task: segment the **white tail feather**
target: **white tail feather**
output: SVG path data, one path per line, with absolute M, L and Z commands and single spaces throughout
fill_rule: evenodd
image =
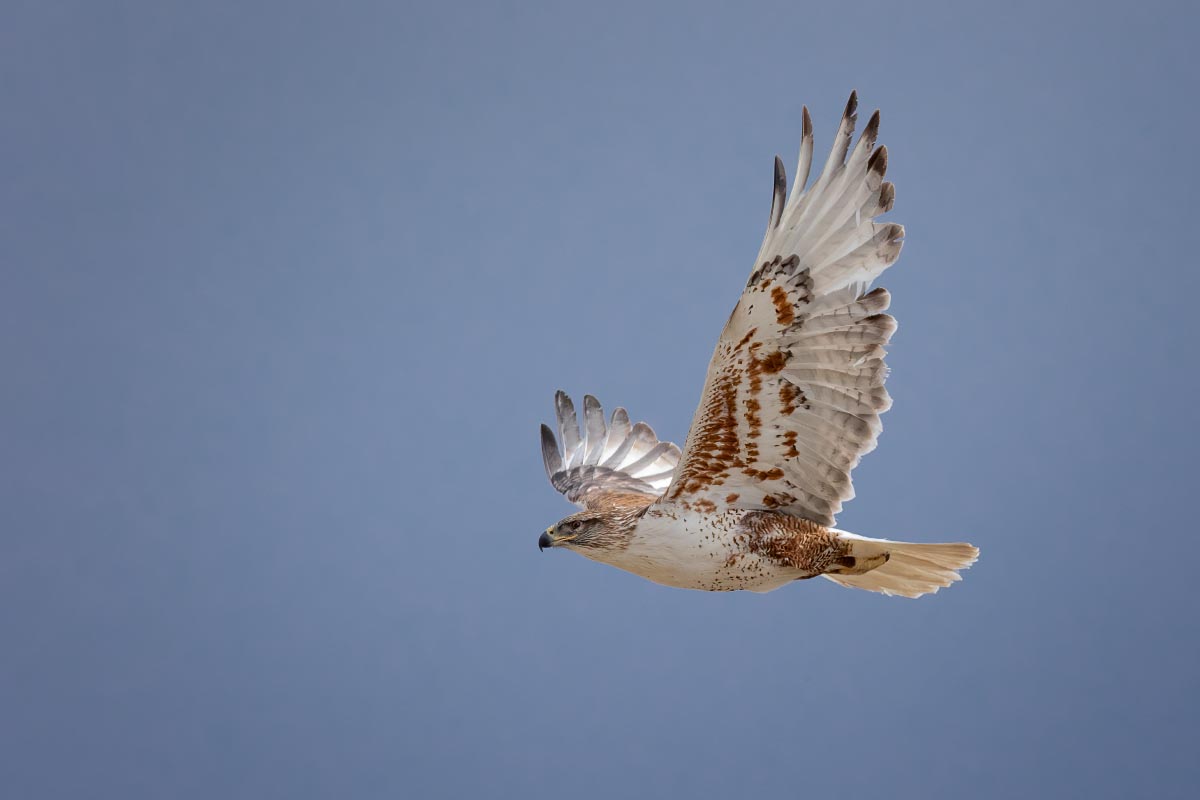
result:
M 968 568 L 978 559 L 979 549 L 967 543 L 941 543 L 933 544 L 900 542 L 864 537 L 835 529 L 838 536 L 849 541 L 852 555 L 858 558 L 867 558 L 887 554 L 888 560 L 883 565 L 862 574 L 825 574 L 826 578 L 847 587 L 913 598 L 932 593 L 962 579 L 957 570 Z

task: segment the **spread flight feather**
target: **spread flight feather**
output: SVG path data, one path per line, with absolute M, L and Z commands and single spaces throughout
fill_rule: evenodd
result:
M 660 503 L 688 504 L 703 499 L 718 506 L 784 511 L 830 526 L 844 501 L 854 496 L 850 472 L 875 445 L 881 429 L 879 415 L 890 407 L 883 351 L 897 325 L 885 312 L 891 299 L 884 289 L 864 292 L 870 283 L 899 257 L 904 227 L 874 220 L 893 206 L 894 188 L 883 179 L 887 166 L 886 147 L 875 147 L 881 117 L 876 110 L 852 151 L 850 147 L 857 119 L 857 94 L 850 95 L 828 159 L 812 187 L 804 189 L 814 149 L 810 113 L 804 107 L 798 178 L 789 197 L 783 164 L 777 157 L 769 222 L 755 266 L 716 347 L 699 404 L 682 453 L 674 444 L 659 442 L 648 424 L 630 425 L 625 409 L 617 408 L 608 427 L 596 398 L 585 396 L 582 438 L 571 399 L 560 391 L 555 397 L 562 454 L 549 427 L 542 427 L 543 452 L 550 481 L 571 501 L 581 505 L 590 494 L 615 491 L 662 494 Z

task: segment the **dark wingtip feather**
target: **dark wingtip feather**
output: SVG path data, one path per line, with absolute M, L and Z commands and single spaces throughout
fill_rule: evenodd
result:
M 887 165 L 887 149 L 886 145 L 882 145 L 872 153 L 867 165 L 868 171 L 872 171 L 882 176 L 886 173 Z
M 858 103 L 857 90 L 852 90 L 848 100 L 844 111 L 843 118 L 848 118 L 856 113 Z
M 870 118 L 861 136 L 871 144 L 874 144 L 877 137 L 880 125 L 880 112 L 877 108 Z
M 774 166 L 774 181 L 772 203 L 769 219 L 769 228 L 774 228 L 780 221 L 783 211 L 787 188 L 786 170 L 780 157 L 775 155 Z
M 575 410 L 573 402 L 567 393 L 562 390 L 557 390 L 555 396 L 555 405 L 558 418 L 560 425 L 565 423 L 567 419 L 575 420 Z
M 895 198 L 895 189 L 893 183 L 885 181 L 881 186 L 879 203 L 880 213 L 885 213 L 893 209 Z
M 807 138 L 813 136 L 813 125 L 808 107 L 806 105 L 802 107 L 802 137 Z
M 541 424 L 541 445 L 544 462 L 548 476 L 552 479 L 555 474 L 563 470 L 563 462 L 554 433 L 547 425 Z

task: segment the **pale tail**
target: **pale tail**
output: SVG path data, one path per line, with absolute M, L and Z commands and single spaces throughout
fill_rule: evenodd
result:
M 887 555 L 887 562 L 862 574 L 826 574 L 825 577 L 843 586 L 911 598 L 934 592 L 962 579 L 957 570 L 965 569 L 975 562 L 979 553 L 978 548 L 966 543 L 941 543 L 933 544 L 900 542 L 864 537 L 835 529 L 839 537 L 851 543 L 851 555 L 862 560 Z

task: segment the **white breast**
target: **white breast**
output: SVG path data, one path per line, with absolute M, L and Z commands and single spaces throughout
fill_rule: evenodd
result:
M 649 512 L 641 518 L 628 546 L 623 550 L 606 554 L 598 559 L 657 583 L 676 587 L 711 591 L 741 589 L 768 591 L 794 579 L 794 575 L 785 574 L 775 565 L 764 562 L 759 556 L 747 553 L 735 538 L 742 518 L 747 512 L 740 510 L 731 510 L 718 514 Z

